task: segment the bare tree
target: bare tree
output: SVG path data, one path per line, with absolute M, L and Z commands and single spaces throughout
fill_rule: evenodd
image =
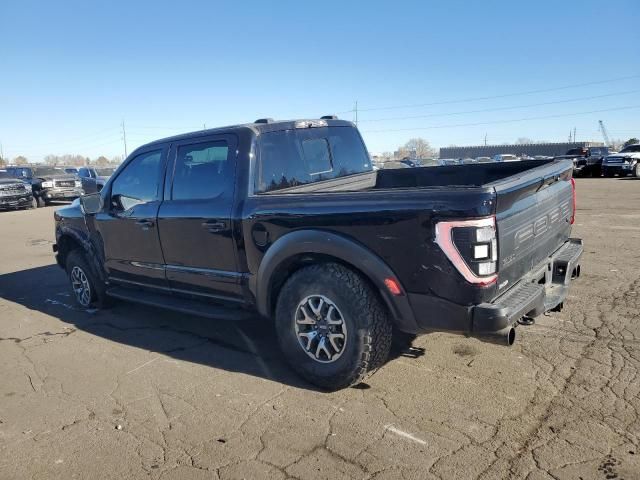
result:
M 527 137 L 520 137 L 516 140 L 516 144 L 522 145 L 525 144 L 532 144 L 533 142 L 533 140 Z
M 28 163 L 28 159 L 25 157 L 21 155 L 18 156 L 14 158 L 12 163 L 16 165 L 24 165 Z
M 44 160 L 47 165 L 55 166 L 58 164 L 59 158 L 58 156 L 50 154 L 51 155 L 46 155 L 44 158 Z
M 434 157 L 435 153 L 434 149 L 430 146 L 429 142 L 422 138 L 412 138 L 404 145 L 404 149 L 410 152 L 415 152 L 416 158 L 425 158 Z
M 95 165 L 98 166 L 105 166 L 109 164 L 109 159 L 104 156 L 99 156 L 94 162 Z

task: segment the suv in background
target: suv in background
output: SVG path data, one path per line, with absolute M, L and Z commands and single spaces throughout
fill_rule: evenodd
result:
M 636 178 L 640 178 L 640 143 L 629 145 L 619 152 L 605 157 L 602 163 L 602 172 L 607 177 L 612 177 L 619 173 L 620 176 L 635 175 Z
M 81 182 L 75 174 L 69 174 L 60 169 L 44 166 L 15 166 L 7 168 L 8 173 L 30 184 L 38 207 L 43 207 L 54 200 L 72 200 L 80 196 L 84 193 L 81 187 Z
M 109 177 L 115 172 L 116 168 L 114 167 L 81 167 L 77 174 L 82 183 L 82 187 L 85 193 L 93 193 L 101 191 Z

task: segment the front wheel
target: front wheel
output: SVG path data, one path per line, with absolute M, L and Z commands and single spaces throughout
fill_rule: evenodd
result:
M 36 199 L 36 203 L 38 208 L 42 208 L 46 206 L 45 200 L 41 197 L 39 195 Z
M 81 252 L 76 249 L 68 254 L 66 262 L 66 270 L 70 281 L 73 294 L 76 301 L 82 308 L 99 307 L 104 306 L 106 298 L 104 291 L 104 285 L 89 266 Z
M 385 308 L 372 288 L 360 275 L 339 264 L 331 263 L 306 267 L 293 274 L 284 285 L 278 298 L 275 321 L 280 347 L 291 366 L 304 378 L 311 383 L 327 390 L 337 390 L 359 383 L 371 371 L 381 366 L 386 360 L 391 346 L 392 326 Z

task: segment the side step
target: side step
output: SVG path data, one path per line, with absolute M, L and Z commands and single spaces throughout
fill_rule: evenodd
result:
M 181 313 L 222 320 L 239 321 L 255 318 L 257 314 L 238 308 L 227 307 L 184 298 L 168 294 L 158 294 L 144 290 L 137 290 L 120 287 L 111 287 L 105 292 L 108 296 L 124 300 L 160 308 L 169 309 Z

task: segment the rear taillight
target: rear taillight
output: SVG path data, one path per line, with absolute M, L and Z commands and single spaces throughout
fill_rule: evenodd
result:
M 438 222 L 435 227 L 436 235 L 436 242 L 448 258 L 468 282 L 478 285 L 488 285 L 494 283 L 497 278 L 496 270 L 497 262 L 497 240 L 494 216 L 486 218 L 462 221 L 448 221 Z
M 576 189 L 575 180 L 572 176 L 571 180 L 572 194 L 572 212 L 570 222 L 573 225 L 575 221 L 576 205 Z

